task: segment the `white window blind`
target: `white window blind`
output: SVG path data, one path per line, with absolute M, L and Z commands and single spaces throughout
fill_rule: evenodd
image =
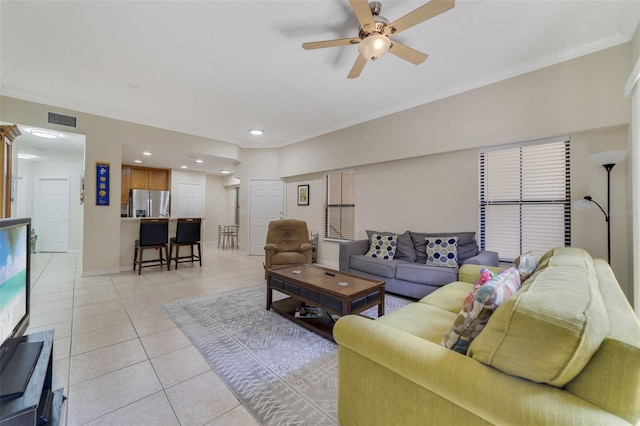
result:
M 498 252 L 501 261 L 512 261 L 522 253 L 532 251 L 537 257 L 554 247 L 571 245 L 570 224 L 570 143 L 565 141 L 530 144 L 480 151 L 480 244 L 482 249 Z
M 325 222 L 325 237 L 333 239 L 350 240 L 354 240 L 355 214 L 355 171 L 344 171 L 342 172 L 331 172 L 326 175 L 326 199 Z

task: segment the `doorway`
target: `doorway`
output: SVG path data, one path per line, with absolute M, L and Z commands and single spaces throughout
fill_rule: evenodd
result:
M 39 231 L 39 237 L 38 239 L 39 251 L 48 252 L 67 252 L 69 244 L 69 178 L 38 178 L 36 188 L 36 198 L 35 223 L 36 227 Z
M 37 237 L 36 250 L 42 252 L 44 247 L 49 251 L 64 251 L 74 253 L 82 253 L 84 220 L 84 202 L 83 195 L 85 152 L 86 136 L 57 130 L 45 129 L 58 137 L 47 139 L 37 137 L 30 131 L 43 128 L 27 125 L 17 124 L 22 134 L 13 141 L 12 177 L 15 183 L 12 187 L 12 200 L 11 217 L 31 217 L 35 233 Z M 40 186 L 42 179 L 66 179 L 65 189 L 55 188 L 57 200 L 66 191 L 67 195 L 66 210 L 67 222 L 61 226 L 66 238 L 46 230 L 47 236 L 43 234 L 48 223 L 59 221 L 60 206 L 56 207 L 56 219 L 52 218 L 53 211 L 45 211 L 47 218 L 42 221 L 40 209 L 57 202 L 52 200 L 44 201 L 50 194 L 45 194 Z M 47 186 L 54 183 L 48 181 Z
M 284 210 L 284 181 L 279 179 L 251 179 L 249 190 L 249 255 L 264 255 L 264 249 L 268 225 L 271 220 L 282 219 Z

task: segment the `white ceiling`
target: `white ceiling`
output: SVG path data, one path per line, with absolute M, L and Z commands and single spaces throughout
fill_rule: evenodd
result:
M 366 66 L 359 79 L 345 78 L 357 56 L 356 45 L 308 51 L 301 49 L 302 42 L 357 36 L 358 24 L 347 0 L 245 1 L 2 1 L 1 6 L 1 90 L 4 95 L 235 143 L 243 147 L 279 147 L 589 53 L 631 40 L 640 19 L 640 1 L 457 0 L 455 8 L 391 38 L 430 55 L 427 61 L 417 67 L 389 54 Z M 383 1 L 382 15 L 392 21 L 422 5 L 424 1 Z M 254 127 L 266 130 L 264 136 L 251 136 L 247 131 Z M 187 160 L 198 153 L 184 153 Z

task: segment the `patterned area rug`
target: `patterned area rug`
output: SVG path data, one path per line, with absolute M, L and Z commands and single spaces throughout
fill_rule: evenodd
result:
M 178 301 L 163 307 L 168 314 L 250 412 L 262 425 L 337 425 L 337 396 L 338 386 L 337 345 L 330 341 L 297 325 L 274 312 L 265 310 L 266 296 L 266 285 L 260 285 L 195 299 Z M 405 299 L 386 294 L 385 312 L 390 312 L 408 303 Z M 377 317 L 377 307 L 364 312 L 366 316 Z

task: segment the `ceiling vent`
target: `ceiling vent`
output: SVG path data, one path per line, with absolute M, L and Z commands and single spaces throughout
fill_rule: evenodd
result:
M 77 128 L 77 117 L 48 111 L 47 114 L 47 123 L 62 126 Z

